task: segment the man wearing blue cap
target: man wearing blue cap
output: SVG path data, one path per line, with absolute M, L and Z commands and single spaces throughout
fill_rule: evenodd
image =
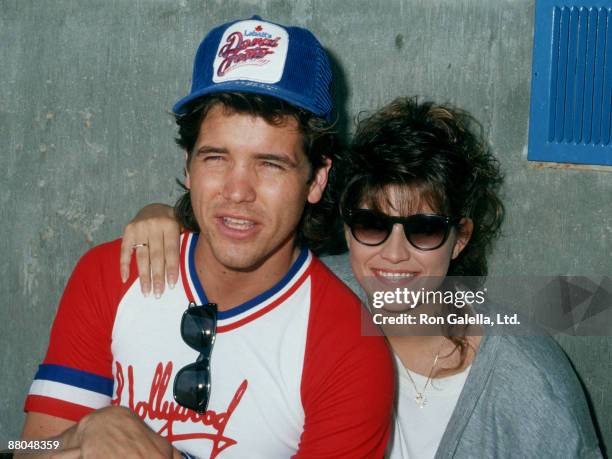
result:
M 136 275 L 123 279 L 116 273 L 121 240 L 95 247 L 80 260 L 65 290 L 51 333 L 48 352 L 36 375 L 26 402 L 25 438 L 60 437 L 66 457 L 167 457 L 192 456 L 209 458 L 280 457 L 382 457 L 388 439 L 393 391 L 393 370 L 384 338 L 360 335 L 361 306 L 357 298 L 303 245 L 317 240 L 328 223 L 317 206 L 326 186 L 334 145 L 329 123 L 332 106 L 330 93 L 331 73 L 328 59 L 318 40 L 305 29 L 277 25 L 255 17 L 218 26 L 205 37 L 196 54 L 191 93 L 173 106 L 179 130 L 178 144 L 186 151 L 186 192 L 176 204 L 176 213 L 185 230 L 181 238 L 180 282 L 160 298 L 142 298 Z

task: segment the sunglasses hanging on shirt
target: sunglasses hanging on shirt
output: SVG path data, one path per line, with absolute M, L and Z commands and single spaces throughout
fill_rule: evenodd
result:
M 206 411 L 210 397 L 211 386 L 210 359 L 216 335 L 217 317 L 217 304 L 209 303 L 205 305 L 198 305 L 190 303 L 181 320 L 181 336 L 185 343 L 200 353 L 196 361 L 180 369 L 174 378 L 173 392 L 174 398 L 177 403 L 200 414 Z

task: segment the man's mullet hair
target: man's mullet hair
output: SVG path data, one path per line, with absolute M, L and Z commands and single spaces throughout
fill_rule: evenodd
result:
M 228 92 L 208 95 L 195 101 L 188 107 L 185 114 L 174 116 L 178 127 L 177 145 L 187 152 L 187 166 L 191 162 L 201 125 L 208 113 L 214 106 L 221 105 L 227 114 L 246 114 L 264 119 L 270 125 L 279 126 L 286 122 L 287 117 L 295 119 L 303 139 L 303 150 L 310 164 L 309 184 L 317 170 L 324 166 L 327 159 L 333 160 L 335 150 L 338 148 L 338 139 L 332 125 L 323 119 L 303 109 L 294 106 L 280 99 L 264 95 Z M 306 244 L 316 252 L 326 246 L 329 234 L 328 226 L 333 210 L 328 204 L 329 199 L 322 199 L 320 203 L 314 204 L 307 203 L 298 228 L 297 244 Z M 190 193 L 181 180 L 176 180 L 185 192 L 177 201 L 174 208 L 175 215 L 181 226 L 188 230 L 199 232 L 200 228 L 195 218 L 191 204 Z

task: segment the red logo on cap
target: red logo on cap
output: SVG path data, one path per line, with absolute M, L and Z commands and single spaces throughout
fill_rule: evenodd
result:
M 227 37 L 226 44 L 222 46 L 219 52 L 219 57 L 224 58 L 217 70 L 217 75 L 221 77 L 230 70 L 232 65 L 262 59 L 267 55 L 274 54 L 273 48 L 277 47 L 281 37 L 271 38 L 271 34 L 261 33 L 266 36 L 257 36 L 246 40 L 241 32 L 237 31 L 232 33 Z M 257 25 L 256 31 L 259 32 L 263 27 Z
M 254 29 L 257 31 L 262 31 L 263 29 L 264 28 L 260 25 L 259 25 Z

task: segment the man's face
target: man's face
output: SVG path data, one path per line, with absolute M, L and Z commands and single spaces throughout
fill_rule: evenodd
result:
M 221 104 L 210 109 L 202 123 L 190 162 L 187 166 L 186 186 L 190 189 L 193 212 L 201 230 L 202 249 L 210 269 L 216 264 L 221 270 L 240 271 L 251 271 L 267 263 L 271 266 L 290 262 L 294 254 L 294 237 L 306 202 L 315 203 L 319 201 L 327 181 L 328 166 L 317 171 L 309 184 L 310 165 L 302 147 L 302 135 L 295 120 L 289 117 L 280 125 L 270 125 L 262 118 L 227 111 Z

